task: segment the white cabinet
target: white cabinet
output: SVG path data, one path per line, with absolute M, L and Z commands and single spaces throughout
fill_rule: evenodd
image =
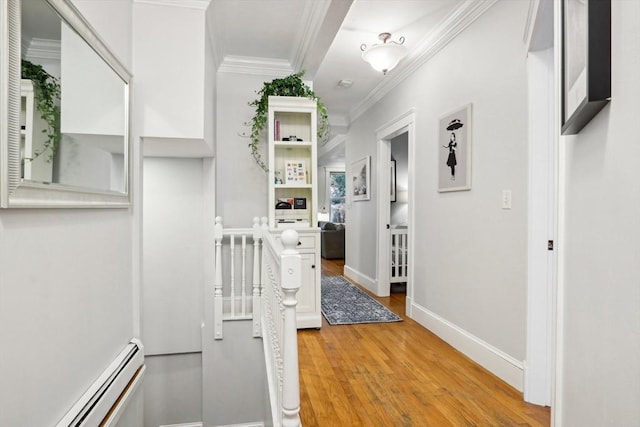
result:
M 297 311 L 297 320 L 298 328 L 320 328 L 322 324 L 320 300 L 321 297 L 320 292 L 321 266 L 320 253 L 320 232 L 318 228 L 307 230 L 297 230 L 300 236 L 300 244 L 298 250 L 302 258 L 302 284 L 297 296 L 298 300 Z M 310 244 L 305 244 L 306 240 Z
M 295 228 L 300 237 L 298 249 L 302 257 L 303 278 L 301 288 L 297 295 L 298 300 L 297 319 L 299 328 L 320 328 L 322 324 L 320 301 L 320 234 L 317 223 L 317 104 L 314 100 L 298 97 L 269 97 L 268 124 L 268 159 L 269 227 L 277 232 L 287 228 Z
M 20 113 L 21 141 L 22 177 L 27 180 L 52 183 L 53 166 L 53 162 L 51 158 L 51 151 L 45 148 L 45 144 L 48 138 L 46 130 L 47 126 L 36 106 L 34 96 L 34 88 L 31 80 L 21 79 L 21 109 Z

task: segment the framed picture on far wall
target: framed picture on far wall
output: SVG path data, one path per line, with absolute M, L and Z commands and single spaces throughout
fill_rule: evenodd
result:
M 471 122 L 472 104 L 468 104 L 444 115 L 439 119 L 437 141 L 439 154 L 438 159 L 438 191 L 443 192 L 467 190 L 471 190 Z
M 371 193 L 370 178 L 370 156 L 365 157 L 352 163 L 349 175 L 351 182 L 352 201 L 357 201 L 370 200 Z
M 609 102 L 611 95 L 611 0 L 562 0 L 562 81 L 561 130 L 563 135 L 577 134 Z

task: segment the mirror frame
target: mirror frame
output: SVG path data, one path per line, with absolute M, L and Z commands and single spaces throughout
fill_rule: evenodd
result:
M 20 87 L 21 31 L 21 0 L 2 0 L 0 4 L 0 127 L 0 196 L 0 208 L 104 208 L 108 207 L 121 208 L 130 206 L 131 146 L 130 141 L 131 93 L 131 74 L 111 51 L 95 30 L 69 0 L 45 0 L 72 29 L 76 31 L 122 80 L 124 84 L 126 117 L 124 141 L 124 192 L 104 191 L 53 183 L 30 182 L 21 178 L 20 168 Z

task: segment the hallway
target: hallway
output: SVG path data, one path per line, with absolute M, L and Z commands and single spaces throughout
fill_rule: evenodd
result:
M 302 330 L 298 333 L 301 395 L 301 418 L 303 426 L 350 426 L 550 426 L 550 409 L 524 403 L 520 393 L 470 360 L 414 321 L 405 317 L 405 293 L 392 293 L 390 297 L 376 299 L 404 318 L 404 322 L 393 323 L 331 326 L 323 319 L 322 330 Z M 344 262 L 323 260 L 322 275 L 342 274 Z

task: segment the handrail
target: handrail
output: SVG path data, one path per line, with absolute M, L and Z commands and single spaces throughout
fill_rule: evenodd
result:
M 296 311 L 297 303 L 296 295 L 302 284 L 302 258 L 296 249 L 299 242 L 298 233 L 293 229 L 278 233 L 269 231 L 266 218 L 254 218 L 252 228 L 242 229 L 225 229 L 221 218 L 217 216 L 214 228 L 215 248 L 214 320 L 214 339 L 223 339 L 223 320 L 248 319 L 245 310 L 245 262 L 247 245 L 246 238 L 253 237 L 253 281 L 251 310 L 253 317 L 253 337 L 262 337 L 271 406 L 273 425 L 287 427 L 300 427 L 300 394 L 298 364 L 297 327 Z M 238 236 L 241 240 L 242 257 L 241 280 L 242 306 L 240 316 L 235 311 L 236 296 L 235 291 L 235 240 Z M 223 264 L 222 250 L 223 244 L 229 246 L 230 262 Z M 230 307 L 225 311 L 225 288 L 229 293 Z M 227 269 L 228 282 L 223 285 L 223 268 Z
M 302 260 L 296 248 L 299 241 L 298 234 L 295 230 L 285 230 L 278 241 L 264 223 L 263 230 L 262 300 L 263 304 L 262 316 L 263 322 L 262 326 L 267 372 L 272 408 L 273 424 L 288 427 L 301 426 L 299 417 L 300 401 L 297 338 L 296 308 L 297 304 L 296 295 L 301 286 L 302 274 L 301 270 Z

